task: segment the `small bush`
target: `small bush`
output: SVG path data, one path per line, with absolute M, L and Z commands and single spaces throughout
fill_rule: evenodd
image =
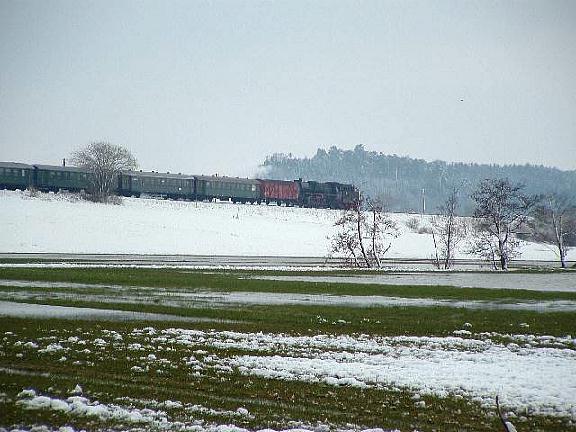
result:
M 29 186 L 27 189 L 27 192 L 29 196 L 34 198 L 38 197 L 39 193 L 38 189 L 33 186 Z
M 106 197 L 100 197 L 93 194 L 85 194 L 87 193 L 81 194 L 81 196 L 85 200 L 97 203 L 116 205 L 121 205 L 122 203 L 122 197 L 120 196 L 114 195 L 110 195 Z
M 419 227 L 418 231 L 418 234 L 432 234 L 432 227 L 427 225 L 423 225 L 425 226 Z
M 418 232 L 418 231 L 420 227 L 420 222 L 418 217 L 414 216 L 410 218 L 405 222 L 405 225 L 409 228 L 411 232 Z

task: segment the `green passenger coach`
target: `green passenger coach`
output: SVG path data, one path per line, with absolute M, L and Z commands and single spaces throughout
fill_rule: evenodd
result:
M 200 200 L 211 199 L 231 200 L 234 202 L 261 202 L 260 185 L 257 180 L 230 177 L 214 176 L 196 176 L 196 198 Z
M 90 187 L 90 175 L 87 170 L 77 167 L 69 167 L 42 165 L 34 165 L 35 170 L 34 175 L 34 184 L 38 190 L 59 192 L 59 190 L 78 191 L 88 191 Z
M 9 162 L 0 162 L 0 189 L 19 189 L 24 190 L 33 184 L 33 179 L 34 167 L 26 164 Z
M 171 198 L 192 199 L 194 195 L 194 176 L 176 174 L 149 172 L 125 171 L 120 174 L 119 179 L 119 194 L 126 196 L 135 196 L 139 197 L 142 195 L 159 196 Z

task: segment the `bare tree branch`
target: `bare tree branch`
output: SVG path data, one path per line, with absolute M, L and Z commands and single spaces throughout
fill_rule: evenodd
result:
M 573 199 L 566 195 L 550 194 L 542 199 L 542 204 L 537 207 L 533 224 L 534 238 L 535 240 L 555 246 L 562 268 L 567 268 L 566 257 L 567 253 L 572 245 L 571 241 L 576 240 L 576 204 Z
M 523 190 L 524 186 L 520 184 L 513 184 L 507 179 L 486 179 L 481 182 L 471 197 L 477 204 L 473 215 L 477 218 L 476 229 L 477 237 L 482 238 L 483 244 L 479 250 L 486 252 L 488 245 L 497 247 L 495 251 L 500 262 L 501 270 L 507 270 L 510 259 L 518 253 L 517 248 L 519 244 L 515 235 L 526 225 L 531 212 L 538 202 L 538 197 L 524 195 Z M 486 237 L 478 236 L 478 233 L 486 233 Z
M 432 231 L 436 252 L 436 264 L 439 269 L 441 265 L 439 261 L 442 261 L 442 265 L 444 269 L 448 269 L 452 266 L 458 246 L 465 236 L 466 232 L 465 225 L 457 216 L 458 204 L 458 190 L 454 187 L 439 210 L 439 214 L 432 218 Z
M 364 266 L 370 268 L 374 266 L 381 267 L 381 258 L 391 247 L 391 238 L 395 238 L 397 234 L 397 228 L 395 222 L 390 219 L 384 211 L 384 206 L 380 201 L 372 200 L 367 201 L 367 210 L 364 209 L 364 201 L 362 197 L 349 208 L 344 211 L 339 219 L 334 223 L 340 230 L 332 237 L 331 254 L 342 254 L 359 267 Z
M 111 144 L 106 142 L 94 142 L 83 148 L 72 153 L 72 162 L 76 165 L 86 169 L 90 172 L 91 193 L 94 200 L 98 202 L 107 202 L 109 197 L 114 193 L 118 176 L 121 171 L 128 170 L 132 170 L 137 168 L 137 162 L 133 155 L 126 149 L 118 145 Z

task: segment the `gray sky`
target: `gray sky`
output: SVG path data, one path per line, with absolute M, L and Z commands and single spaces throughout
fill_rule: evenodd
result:
M 341 1 L 335 0 L 287 1 L 106 1 L 0 0 L 0 160 L 55 163 L 90 141 L 106 140 L 130 148 L 143 168 L 197 173 L 250 174 L 268 153 L 281 152 L 313 156 L 317 147 L 364 145 L 366 149 L 433 160 L 543 164 L 576 170 L 576 1 L 541 0 L 537 1 Z

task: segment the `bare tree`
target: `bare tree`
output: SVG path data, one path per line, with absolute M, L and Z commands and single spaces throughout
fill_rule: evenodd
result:
M 567 267 L 566 258 L 567 253 L 570 248 L 570 239 L 576 237 L 576 204 L 573 199 L 565 195 L 552 194 L 545 197 L 540 205 L 536 208 L 534 222 L 534 237 L 538 241 L 556 246 L 562 269 Z
M 496 254 L 502 270 L 507 270 L 509 261 L 517 252 L 517 248 L 519 244 L 516 240 L 516 234 L 525 226 L 531 212 L 538 202 L 537 198 L 523 193 L 524 185 L 511 183 L 508 179 L 487 179 L 482 181 L 471 196 L 477 205 L 473 215 L 477 218 L 476 231 L 485 234 L 485 238 L 490 240 L 490 245 L 494 244 Z
M 366 231 L 369 237 L 371 248 L 369 252 L 370 257 L 374 260 L 375 265 L 379 268 L 381 267 L 381 257 L 388 252 L 392 244 L 391 240 L 397 237 L 398 233 L 398 229 L 397 225 L 388 215 L 385 211 L 385 206 L 381 200 L 376 199 L 367 201 L 369 217 L 365 218 Z
M 332 240 L 332 252 L 337 253 L 343 253 L 348 256 L 353 255 L 356 265 L 359 265 L 358 257 L 362 259 L 366 267 L 371 267 L 371 263 L 366 251 L 364 240 L 365 214 L 363 210 L 364 200 L 361 195 L 348 209 L 344 210 L 340 218 L 335 222 L 335 226 L 339 227 L 339 231 Z
M 439 214 L 434 216 L 431 221 L 432 227 L 432 231 L 436 252 L 436 264 L 439 269 L 441 265 L 445 270 L 451 268 L 458 246 L 464 238 L 466 234 L 466 227 L 462 220 L 458 218 L 457 213 L 459 204 L 458 197 L 458 190 L 454 187 L 443 204 L 439 208 Z
M 331 254 L 342 254 L 359 267 L 364 266 L 368 268 L 381 267 L 381 258 L 391 247 L 390 239 L 396 236 L 397 230 L 396 224 L 385 214 L 383 205 L 380 201 L 370 200 L 366 203 L 367 210 L 364 209 L 365 205 L 365 200 L 361 197 L 351 207 L 344 211 L 339 219 L 334 223 L 339 229 L 332 238 L 331 249 Z
M 91 190 L 90 191 L 93 199 L 98 202 L 107 202 L 117 186 L 117 182 L 118 174 L 124 170 L 132 170 L 137 168 L 137 161 L 129 151 L 123 147 L 105 142 L 92 142 L 84 148 L 73 152 L 72 157 L 72 163 L 89 171 L 90 175 Z

